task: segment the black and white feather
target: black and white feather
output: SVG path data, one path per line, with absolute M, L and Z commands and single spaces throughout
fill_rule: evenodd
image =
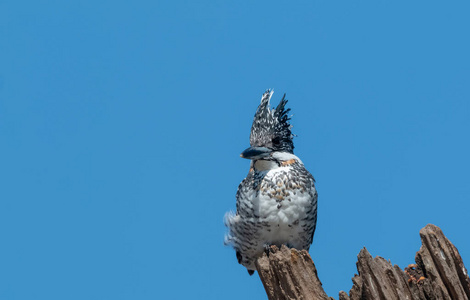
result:
M 291 131 L 292 126 L 287 122 L 291 119 L 288 116 L 290 109 L 284 109 L 287 102 L 285 98 L 285 94 L 276 109 L 270 109 L 270 102 L 273 92 L 268 89 L 263 95 L 259 106 L 254 117 L 250 137 L 250 146 L 262 146 L 275 148 L 279 151 L 283 151 L 293 153 L 294 146 L 293 145 L 293 135 Z
M 306 170 L 301 160 L 293 154 L 293 136 L 287 113 L 291 110 L 285 108 L 287 101 L 284 96 L 275 110 L 270 108 L 270 100 L 273 92 L 269 90 L 264 93 L 254 118 L 250 136 L 250 146 L 240 156 L 251 160 L 250 170 L 247 176 L 239 185 L 236 196 L 236 213 L 230 212 L 225 215 L 225 223 L 228 228 L 228 232 L 225 237 L 225 244 L 233 246 L 239 263 L 246 267 L 251 275 L 256 269 L 254 262 L 265 250 L 268 245 L 285 245 L 298 249 L 309 249 L 312 242 L 316 225 L 317 213 L 317 193 L 313 176 Z

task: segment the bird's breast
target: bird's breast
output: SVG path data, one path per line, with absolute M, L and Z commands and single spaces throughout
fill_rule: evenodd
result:
M 302 186 L 302 182 L 295 177 L 296 175 L 291 168 L 279 168 L 267 172 L 260 182 L 258 194 L 253 204 L 261 220 L 269 222 L 289 224 L 305 217 L 306 212 L 311 204 L 312 194 L 308 190 L 314 188 L 313 186 Z

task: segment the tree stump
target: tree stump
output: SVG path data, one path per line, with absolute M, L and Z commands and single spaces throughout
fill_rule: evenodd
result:
M 422 245 L 415 257 L 415 264 L 411 264 L 403 270 L 381 257 L 372 257 L 365 247 L 358 255 L 357 267 L 358 273 L 352 279 L 353 285 L 348 294 L 342 290 L 339 294 L 339 300 L 405 299 L 414 300 L 470 300 L 470 278 L 457 249 L 444 235 L 441 229 L 435 225 L 429 224 L 420 231 Z M 272 246 L 269 255 L 265 254 L 257 260 L 256 265 L 258 273 L 265 288 L 269 300 L 298 299 L 318 299 L 325 300 L 330 299 L 324 291 L 313 262 L 307 251 L 303 250 L 290 249 L 283 245 L 280 250 L 276 246 Z
M 317 271 L 313 262 L 309 254 L 306 250 L 299 251 L 295 249 L 289 249 L 283 244 L 279 250 L 276 246 L 271 246 L 269 257 L 266 253 L 256 261 L 256 265 L 258 273 L 265 288 L 269 300 L 298 299 L 315 299 L 328 300 L 328 296 L 324 291 L 321 283 L 317 275 Z

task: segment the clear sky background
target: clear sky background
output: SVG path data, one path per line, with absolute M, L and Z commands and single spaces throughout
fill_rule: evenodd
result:
M 326 292 L 337 299 L 339 289 L 349 291 L 358 253 L 365 245 L 373 256 L 381 255 L 402 268 L 413 262 L 420 245 L 419 230 L 430 222 L 441 227 L 470 267 L 469 213 L 470 207 L 470 5 L 468 1 L 16 1 L 0 1 L 0 299 L 267 299 L 258 275 L 251 276 L 236 262 L 234 250 L 223 246 L 225 211 L 235 210 L 235 191 L 248 171 L 249 163 L 238 156 L 248 146 L 251 122 L 263 91 L 274 88 L 273 105 L 286 93 L 293 116 L 295 152 L 315 177 L 319 194 L 319 219 L 311 252 Z

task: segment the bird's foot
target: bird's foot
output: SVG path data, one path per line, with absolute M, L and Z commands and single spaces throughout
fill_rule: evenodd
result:
M 269 257 L 271 253 L 275 253 L 273 252 L 275 251 L 277 247 L 275 245 L 269 244 L 264 244 L 264 251 L 268 257 Z

